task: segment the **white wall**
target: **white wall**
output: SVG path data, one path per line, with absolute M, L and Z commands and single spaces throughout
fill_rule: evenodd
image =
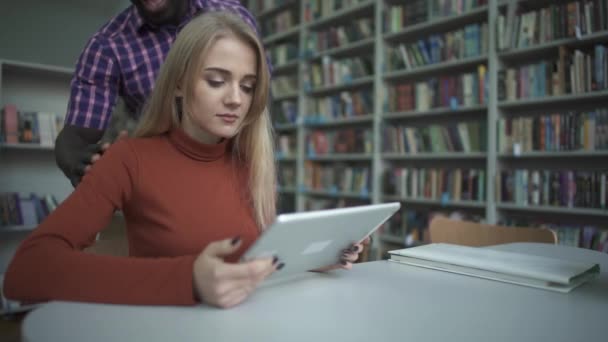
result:
M 82 49 L 91 35 L 114 15 L 118 13 L 130 4 L 129 0 L 0 0 L 0 59 L 5 59 L 70 67 L 74 67 L 77 59 Z

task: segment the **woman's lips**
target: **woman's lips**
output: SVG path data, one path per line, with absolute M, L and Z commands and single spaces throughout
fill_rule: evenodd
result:
M 217 116 L 221 118 L 223 122 L 230 124 L 236 122 L 238 118 L 238 116 L 233 114 L 218 114 Z

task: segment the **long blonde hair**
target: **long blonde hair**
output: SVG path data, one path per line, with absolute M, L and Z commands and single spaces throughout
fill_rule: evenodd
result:
M 250 45 L 257 55 L 257 80 L 251 105 L 238 133 L 234 138 L 233 161 L 235 168 L 247 171 L 248 198 L 252 203 L 255 219 L 260 229 L 264 229 L 274 220 L 276 213 L 276 175 L 274 157 L 273 134 L 267 106 L 270 76 L 264 50 L 254 30 L 239 17 L 229 12 L 207 12 L 191 20 L 178 35 L 161 68 L 151 95 L 148 99 L 138 126 L 133 135 L 140 137 L 146 137 L 164 134 L 173 128 L 181 126 L 175 95 L 179 85 L 183 93 L 183 108 L 187 108 L 191 102 L 195 81 L 199 76 L 204 56 L 218 39 L 231 35 Z

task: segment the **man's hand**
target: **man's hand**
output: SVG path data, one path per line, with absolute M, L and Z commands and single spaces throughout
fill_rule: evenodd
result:
M 77 186 L 83 176 L 89 171 L 91 167 L 103 154 L 109 147 L 110 143 L 100 144 L 98 142 L 104 132 L 98 130 L 87 128 L 66 125 L 62 130 L 56 141 L 55 154 L 57 164 L 71 182 L 73 186 Z M 124 131 L 119 134 L 119 138 L 125 137 L 128 133 Z
M 284 264 L 278 262 L 277 257 L 233 264 L 224 262 L 223 257 L 234 253 L 240 246 L 240 238 L 234 238 L 210 243 L 194 262 L 193 273 L 193 291 L 198 300 L 204 303 L 222 308 L 230 308 L 244 301 L 262 281 L 275 271 L 282 268 Z
M 95 144 L 97 147 L 96 152 L 89 156 L 85 156 L 85 161 L 89 163 L 84 166 L 84 170 L 81 177 L 89 171 L 91 167 L 96 161 L 100 159 L 103 154 L 108 150 L 111 145 L 110 141 L 102 144 Z M 128 132 L 124 130 L 119 133 L 118 137 L 117 137 L 114 142 L 118 141 L 118 140 L 128 136 Z

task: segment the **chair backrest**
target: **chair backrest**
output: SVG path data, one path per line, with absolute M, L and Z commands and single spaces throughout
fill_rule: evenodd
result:
M 430 239 L 431 243 L 448 243 L 469 246 L 486 246 L 516 242 L 536 242 L 553 244 L 557 244 L 557 236 L 554 231 L 544 228 L 534 228 L 512 227 L 501 226 L 477 223 L 469 221 L 455 220 L 442 217 L 435 217 L 431 222 L 429 227 Z
M 101 239 L 96 241 L 92 246 L 88 247 L 85 251 L 89 253 L 96 254 L 118 256 L 128 256 L 128 241 L 125 239 L 116 238 L 112 239 Z
M 97 254 L 117 256 L 128 256 L 129 254 L 128 240 L 126 234 L 126 225 L 123 216 L 114 216 L 112 220 L 106 228 L 99 234 L 99 238 L 95 241 L 93 245 L 86 249 L 85 251 L 93 254 Z

